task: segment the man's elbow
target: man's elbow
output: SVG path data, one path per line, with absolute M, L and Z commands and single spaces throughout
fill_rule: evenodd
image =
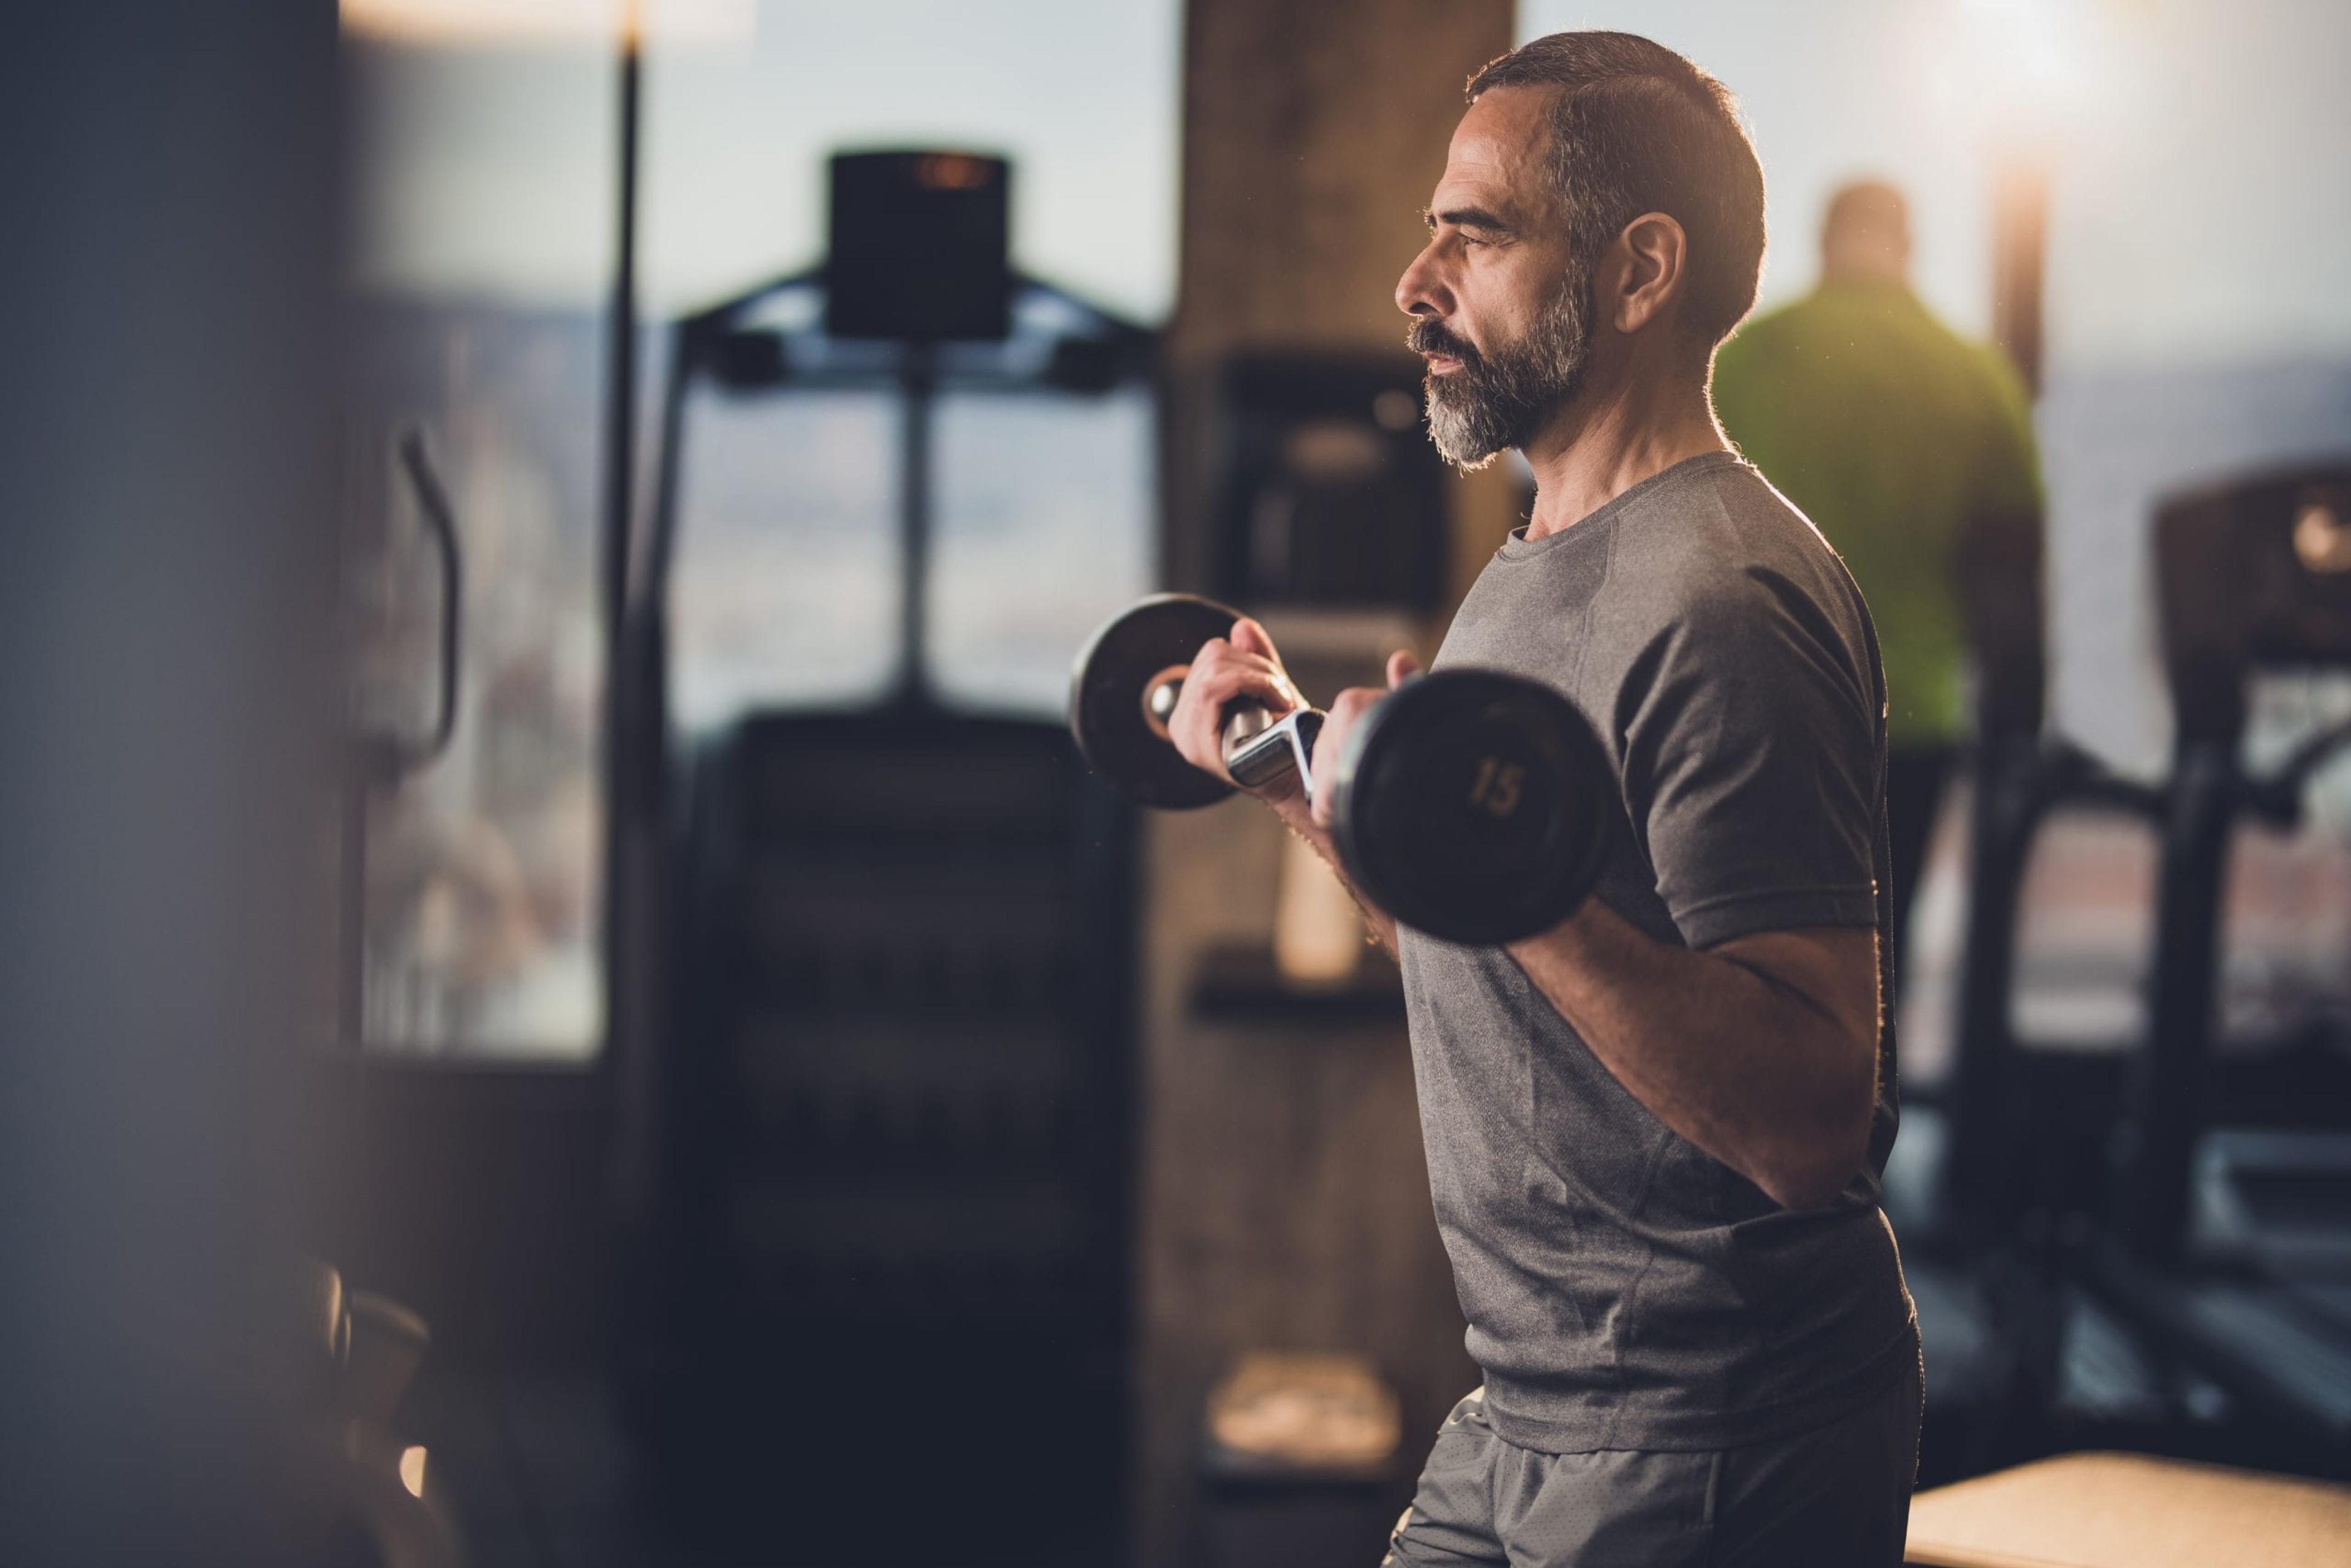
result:
M 1767 1197 L 1783 1209 L 1801 1210 L 1826 1207 L 1834 1203 L 1861 1168 L 1863 1157 L 1858 1150 L 1850 1160 L 1813 1161 L 1801 1165 L 1791 1161 L 1785 1168 L 1770 1174 L 1759 1183 Z
M 1859 1094 L 1841 1091 L 1824 1114 L 1800 1137 L 1789 1139 L 1757 1181 L 1766 1195 L 1785 1209 L 1805 1209 L 1827 1207 L 1837 1199 L 1866 1163 L 1875 1107 L 1875 1075 Z

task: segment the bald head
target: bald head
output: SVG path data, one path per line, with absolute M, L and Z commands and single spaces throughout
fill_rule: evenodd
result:
M 1878 180 L 1853 183 L 1838 190 L 1831 199 L 1822 232 L 1823 278 L 1824 282 L 1864 281 L 1906 283 L 1910 248 L 1907 203 L 1898 189 Z

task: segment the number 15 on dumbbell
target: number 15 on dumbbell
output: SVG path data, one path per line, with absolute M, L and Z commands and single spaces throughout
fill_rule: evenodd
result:
M 1308 706 L 1280 714 L 1250 701 L 1229 705 L 1223 717 L 1223 760 L 1232 783 L 1194 767 L 1177 751 L 1166 727 L 1194 660 L 1207 642 L 1229 635 L 1239 612 L 1196 595 L 1163 594 L 1142 601 L 1099 628 L 1076 660 L 1070 705 L 1071 729 L 1090 765 L 1132 801 L 1162 809 L 1196 809 L 1295 774 L 1311 800 L 1329 792 L 1332 834 L 1345 873 L 1365 897 L 1402 923 L 1436 938 L 1466 945 L 1493 945 L 1532 936 L 1567 918 L 1590 893 L 1604 857 L 1616 787 L 1610 760 L 1584 718 L 1562 695 L 1529 678 L 1486 669 L 1453 669 L 1411 677 L 1368 709 L 1352 731 L 1328 779 L 1312 776 L 1312 752 L 1326 716 Z

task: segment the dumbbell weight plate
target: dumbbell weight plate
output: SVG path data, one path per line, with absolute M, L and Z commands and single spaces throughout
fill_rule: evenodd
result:
M 1407 682 L 1369 710 L 1352 733 L 1332 779 L 1334 835 L 1350 874 L 1374 904 L 1426 935 L 1465 945 L 1489 945 L 1530 936 L 1563 920 L 1582 903 L 1599 875 L 1615 786 L 1613 767 L 1586 721 L 1563 695 L 1535 682 L 1493 670 L 1439 671 Z
M 1070 726 L 1089 764 L 1123 795 L 1139 804 L 1162 809 L 1191 809 L 1213 804 L 1235 792 L 1229 784 L 1187 763 L 1145 710 L 1145 696 L 1153 685 L 1188 667 L 1204 643 L 1228 635 L 1239 612 L 1206 599 L 1187 594 L 1162 594 L 1144 599 L 1104 624 L 1080 652 L 1072 674 Z

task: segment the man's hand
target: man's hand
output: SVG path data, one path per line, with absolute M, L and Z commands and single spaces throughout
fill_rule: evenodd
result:
M 1352 687 L 1343 690 L 1332 703 L 1314 748 L 1310 769 L 1318 782 L 1332 778 L 1348 737 L 1365 711 L 1386 694 L 1372 687 Z M 1386 667 L 1387 690 L 1392 690 L 1420 670 L 1417 662 L 1408 651 L 1397 650 L 1390 654 Z M 1312 825 L 1326 835 L 1332 823 L 1330 791 L 1318 786 L 1312 803 Z
M 1223 729 L 1226 708 L 1237 700 L 1261 703 L 1278 716 L 1305 706 L 1261 625 L 1245 617 L 1237 621 L 1228 638 L 1210 640 L 1195 658 L 1169 721 L 1169 736 L 1186 760 L 1220 779 L 1231 779 L 1223 759 Z M 1328 791 L 1317 789 L 1312 809 L 1296 774 L 1288 773 L 1252 792 L 1324 860 L 1361 907 L 1374 938 L 1394 956 L 1397 951 L 1394 919 L 1368 902 L 1343 872 L 1329 831 Z M 1344 690 L 1332 704 L 1309 766 L 1312 778 L 1322 780 L 1334 768 L 1348 732 L 1383 692 L 1368 687 Z M 1399 650 L 1388 660 L 1387 675 L 1391 689 L 1419 668 L 1410 654 Z
M 1184 679 L 1178 702 L 1168 720 L 1169 737 L 1186 760 L 1215 778 L 1232 782 L 1223 757 L 1223 730 L 1227 711 L 1236 702 L 1254 702 L 1266 707 L 1277 717 L 1307 705 L 1290 679 L 1269 636 L 1259 623 L 1244 616 L 1236 622 L 1228 638 L 1212 639 L 1201 647 Z M 1298 794 L 1301 787 L 1294 774 L 1286 774 L 1253 793 L 1273 804 Z
M 1366 709 L 1386 694 L 1374 687 L 1353 687 L 1343 689 L 1331 704 L 1309 764 L 1311 776 L 1317 782 L 1311 802 L 1296 794 L 1273 803 L 1285 824 L 1312 847 L 1339 877 L 1362 911 L 1374 940 L 1393 957 L 1399 956 L 1395 918 L 1371 902 L 1345 873 L 1331 833 L 1332 794 L 1325 782 L 1332 777 L 1348 737 Z M 1386 669 L 1387 689 L 1391 690 L 1419 670 L 1417 663 L 1410 653 L 1399 649 L 1390 654 Z

